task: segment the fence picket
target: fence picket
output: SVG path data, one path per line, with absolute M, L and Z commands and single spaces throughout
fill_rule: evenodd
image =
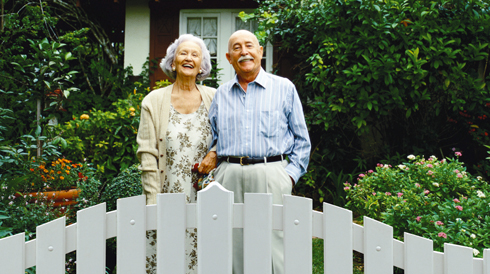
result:
M 232 248 L 233 202 L 234 198 L 233 193 L 223 188 L 220 184 L 213 182 L 203 190 L 198 192 L 197 203 L 197 209 L 198 241 L 198 273 L 203 274 L 227 274 L 232 272 Z
M 134 197 L 119 199 L 117 201 L 117 268 L 118 274 L 142 274 L 146 273 L 146 205 L 146 199 L 144 195 L 134 196 Z
M 483 253 L 483 274 L 490 274 L 490 249 L 485 249 Z
M 405 274 L 432 274 L 434 266 L 433 257 L 433 241 L 431 240 L 407 233 L 404 233 L 405 251 Z
M 66 218 L 62 217 L 37 227 L 36 230 L 36 274 L 65 274 L 65 230 Z
M 185 255 L 186 219 L 186 208 L 185 193 L 181 193 L 177 194 L 158 194 L 157 199 L 157 274 L 164 274 L 185 273 Z
M 92 207 L 78 211 L 77 216 L 77 273 L 105 274 L 106 253 L 106 204 L 102 203 Z
M 270 274 L 272 269 L 271 250 L 272 215 L 272 194 L 258 194 L 246 193 L 244 196 L 244 219 L 243 223 L 244 227 L 243 231 L 244 237 L 244 274 L 254 274 L 259 273 L 266 274 Z
M 323 208 L 324 216 L 323 221 L 324 233 L 324 273 L 329 274 L 352 274 L 353 268 L 353 262 L 352 258 L 353 254 L 352 223 L 352 212 L 348 210 L 329 204 L 323 202 Z
M 367 217 L 364 217 L 364 260 L 365 274 L 393 274 L 393 228 L 387 225 Z
M 312 269 L 311 265 L 312 259 L 312 246 L 311 242 L 312 236 L 312 200 L 305 198 L 288 195 L 284 195 L 283 201 L 284 207 L 283 207 L 284 246 L 284 274 L 307 274 L 312 273 Z
M 0 239 L 0 266 L 2 266 L 0 273 L 19 274 L 25 274 L 25 233 L 20 233 L 13 236 L 6 238 Z
M 469 273 L 473 273 L 473 248 L 465 247 L 457 245 L 445 243 L 444 246 L 444 274 L 454 274 Z

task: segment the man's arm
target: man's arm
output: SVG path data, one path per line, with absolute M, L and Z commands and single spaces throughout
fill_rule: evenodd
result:
M 311 145 L 308 132 L 300 99 L 295 87 L 292 85 L 292 104 L 291 111 L 288 118 L 288 126 L 294 138 L 294 142 L 292 150 L 288 157 L 290 162 L 286 168 L 286 171 L 290 176 L 293 182 L 294 183 L 298 182 L 299 178 L 306 173 L 306 171 L 309 161 Z

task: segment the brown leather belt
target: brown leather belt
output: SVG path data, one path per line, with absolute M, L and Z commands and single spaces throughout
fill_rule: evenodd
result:
M 276 155 L 278 156 L 264 157 L 251 157 L 245 156 L 241 157 L 237 156 L 230 156 L 220 157 L 220 161 L 226 161 L 226 162 L 238 164 L 243 165 L 255 164 L 259 163 L 274 162 L 281 161 L 285 159 L 287 155 Z

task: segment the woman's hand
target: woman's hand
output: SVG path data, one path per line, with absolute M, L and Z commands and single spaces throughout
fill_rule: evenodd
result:
M 208 174 L 212 169 L 216 168 L 218 158 L 217 155 L 216 151 L 210 151 L 204 158 L 200 164 L 198 168 L 198 172 L 202 174 Z

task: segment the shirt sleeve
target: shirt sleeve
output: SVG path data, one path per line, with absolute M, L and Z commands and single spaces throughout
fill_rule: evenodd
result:
M 211 126 L 212 132 L 212 140 L 210 146 L 211 151 L 216 151 L 217 147 L 218 135 L 217 123 L 218 111 L 218 106 L 219 92 L 216 92 L 215 96 L 211 104 L 209 112 L 209 118 Z
M 141 164 L 139 168 L 142 172 L 141 179 L 143 191 L 147 200 L 147 204 L 156 204 L 156 198 L 158 191 L 159 182 L 158 165 L 157 158 L 158 160 L 157 137 L 155 127 L 153 123 L 152 114 L 148 105 L 143 101 L 141 109 L 141 114 L 140 123 L 137 136 L 137 143 L 138 145 L 137 156 Z
M 304 116 L 302 105 L 296 89 L 292 83 L 292 100 L 291 111 L 288 117 L 288 127 L 293 135 L 294 141 L 293 147 L 291 152 L 288 156 L 290 162 L 285 169 L 287 173 L 291 176 L 295 183 L 297 183 L 300 177 L 305 174 L 308 166 L 311 148 L 310 140 Z

